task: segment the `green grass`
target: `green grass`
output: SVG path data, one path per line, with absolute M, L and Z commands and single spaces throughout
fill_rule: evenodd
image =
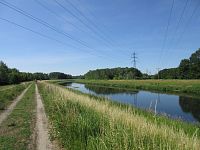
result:
M 23 98 L 18 103 L 11 114 L 8 117 L 2 124 L 0 127 L 0 149 L 3 150 L 24 150 L 28 149 L 28 146 L 31 142 L 31 136 L 34 128 L 35 112 L 36 101 L 35 98 L 35 85 L 33 84 L 25 94 Z
M 181 94 L 188 94 L 192 96 L 196 96 L 195 95 L 199 96 L 200 94 L 200 80 L 89 80 L 79 79 L 71 80 L 71 81 L 80 83 L 91 84 L 96 85 L 113 87 L 130 89 L 135 90 L 143 90 L 156 91 L 168 93 Z M 64 81 L 60 81 L 60 83 L 63 83 L 68 81 L 66 80 L 62 80 Z
M 5 86 L 0 86 L 0 91 L 1 91 L 14 87 L 16 85 L 3 85 Z
M 19 95 L 20 95 L 23 90 L 30 84 L 28 83 L 24 84 L 15 85 L 11 88 L 7 88 L 7 89 L 1 91 L 0 89 L 0 113 L 5 109 L 6 109 L 9 104 Z
M 156 117 L 152 114 L 127 105 L 121 105 L 117 103 L 111 102 L 106 99 L 81 93 L 76 91 L 64 88 L 54 84 L 43 83 L 39 85 L 40 92 L 42 96 L 49 119 L 52 125 L 51 133 L 51 137 L 59 141 L 59 144 L 66 149 L 132 149 L 198 149 L 200 145 L 199 127 L 196 125 L 189 124 L 179 121 L 169 119 L 165 117 L 157 116 Z

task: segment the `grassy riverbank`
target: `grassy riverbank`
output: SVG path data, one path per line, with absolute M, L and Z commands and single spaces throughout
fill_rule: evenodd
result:
M 72 80 L 72 81 L 80 83 L 90 84 L 104 86 L 114 87 L 131 89 L 136 90 L 146 90 L 164 92 L 189 94 L 192 95 L 200 95 L 200 80 L 93 80 L 75 79 L 77 80 Z
M 20 150 L 24 149 L 24 150 L 29 148 L 27 147 L 34 149 L 36 148 L 31 147 L 31 140 L 32 142 L 31 136 L 33 132 L 34 128 L 35 112 L 36 101 L 35 100 L 35 85 L 33 84 L 28 90 L 25 94 L 23 98 L 21 99 L 12 112 L 5 121 L 1 124 L 0 129 L 0 149 L 3 150 L 13 150 L 20 149 Z
M 135 149 L 198 149 L 200 145 L 199 126 L 184 123 L 180 121 L 171 120 L 167 118 L 155 116 L 153 114 L 134 108 L 130 106 L 117 104 L 102 98 L 80 93 L 76 91 L 64 88 L 54 84 L 44 83 L 40 83 L 39 87 L 49 119 L 52 125 L 51 133 L 51 137 L 56 139 L 63 148 L 70 149 Z
M 28 83 L 24 84 L 21 84 L 17 85 L 7 86 L 7 88 L 2 88 L 5 90 L 0 90 L 0 114 L 5 108 L 6 110 L 6 108 L 17 96 L 21 94 L 21 92 L 30 84 Z

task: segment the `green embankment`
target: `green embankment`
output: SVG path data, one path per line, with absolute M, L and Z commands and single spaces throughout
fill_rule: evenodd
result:
M 6 110 L 6 108 L 16 97 L 20 95 L 23 90 L 27 87 L 28 87 L 29 83 L 24 84 L 14 85 L 11 88 L 10 86 L 4 89 L 5 90 L 0 90 L 0 114 L 5 108 Z
M 159 116 L 155 116 L 152 114 L 127 105 L 121 105 L 110 101 L 104 98 L 88 95 L 53 84 L 47 83 L 40 83 L 39 87 L 43 100 L 47 114 L 52 125 L 51 132 L 51 138 L 56 139 L 60 145 L 66 149 L 114 149 L 121 149 L 119 150 L 128 149 L 199 149 L 200 145 L 200 135 L 198 126 L 189 124 L 179 121 L 171 120 L 167 118 Z
M 25 94 L 24 96 L 18 103 L 12 112 L 5 121 L 1 124 L 0 129 L 0 149 L 3 150 L 24 150 L 29 148 L 27 147 L 31 147 L 31 140 L 32 142 L 31 135 L 32 135 L 35 123 L 35 108 L 36 104 L 35 95 L 35 85 L 33 84 L 28 90 Z M 32 149 L 34 149 L 33 146 Z
M 200 80 L 91 80 L 75 79 L 77 80 L 72 80 L 72 81 L 80 83 L 90 84 L 97 85 L 113 87 L 123 88 L 139 90 L 143 90 L 158 91 L 163 92 L 180 93 L 184 93 L 194 95 L 200 95 Z

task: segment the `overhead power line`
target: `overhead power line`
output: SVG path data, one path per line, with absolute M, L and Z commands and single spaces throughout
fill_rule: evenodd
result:
M 0 17 L 0 20 L 6 22 L 15 26 L 21 28 L 25 30 L 33 33 L 42 37 L 56 42 L 66 46 L 70 46 L 75 48 L 77 48 L 72 45 L 61 41 L 54 38 L 41 33 L 32 29 L 16 23 L 16 22 L 11 21 L 7 19 Z
M 76 10 L 79 14 L 80 15 L 89 23 L 101 34 L 105 37 L 101 37 L 106 41 L 111 45 L 112 45 L 112 43 L 106 39 L 106 35 L 104 35 L 102 31 L 99 27 L 100 26 L 98 26 L 92 21 L 83 13 L 72 3 L 68 0 L 65 0 L 70 6 Z
M 91 18 L 96 18 L 94 19 L 98 18 L 95 14 L 90 11 L 92 10 L 87 7 L 82 7 L 84 6 L 81 1 L 82 0 L 76 0 L 80 3 L 78 4 L 82 6 L 80 7 L 85 9 L 83 10 L 87 10 L 87 12 L 93 17 Z M 105 32 L 102 32 L 104 31 L 100 28 L 99 27 L 97 24 L 97 23 L 93 23 L 95 24 L 96 24 L 96 25 L 101 33 L 104 33 L 104 36 L 108 38 L 108 40 L 109 38 L 111 42 L 114 43 L 116 44 L 114 45 L 118 44 L 116 41 L 111 38 L 110 34 L 105 34 L 109 31 Z M 104 23 L 101 22 L 100 26 L 102 27 L 103 26 L 105 28 L 107 28 Z M 99 21 L 98 23 L 99 24 Z
M 16 23 L 7 19 L 1 18 L 0 16 L 0 20 L 1 20 L 8 23 L 16 26 L 28 31 L 38 35 L 45 38 L 55 41 L 59 43 L 65 44 L 64 43 L 58 40 L 53 38 L 41 33 L 26 27 Z
M 1 4 L 15 11 L 28 18 L 48 28 L 68 38 L 88 48 L 92 50 L 95 50 L 89 46 L 84 42 L 80 40 L 73 37 L 67 33 L 62 31 L 61 31 L 48 23 L 26 12 L 21 9 L 20 9 L 13 5 L 3 0 L 2 0 L 3 2 L 0 1 L 0 5 Z
M 26 12 L 21 9 L 20 9 L 13 5 L 9 3 L 4 1 L 5 2 L 0 2 L 0 4 L 1 4 L 17 12 L 30 19 L 35 21 L 40 24 L 41 24 L 46 27 L 60 34 L 62 34 L 62 35 L 67 37 L 76 42 L 78 42 L 78 43 L 87 47 L 90 48 L 89 46 L 88 46 L 82 41 L 78 39 L 76 39 L 70 35 L 64 32 L 57 29 L 53 26 L 46 22 L 36 17 L 35 17 L 32 15 Z
M 24 29 L 25 30 L 33 33 L 38 35 L 42 37 L 56 42 L 61 44 L 65 46 L 69 46 L 73 47 L 77 49 L 77 47 L 75 47 L 72 45 L 61 41 L 54 38 L 41 33 L 37 31 L 33 30 L 32 29 L 21 25 L 7 19 L 3 18 L 0 17 L 0 21 L 1 20 L 8 23 L 20 28 Z M 85 51 L 87 52 L 91 55 L 101 57 L 103 56 L 99 56 L 91 52 Z
M 93 33 L 97 36 L 102 40 L 106 42 L 108 45 L 109 42 L 103 37 L 98 33 L 90 26 L 87 24 L 81 19 L 66 7 L 59 2 L 57 1 L 59 0 L 54 0 L 55 3 L 68 13 L 75 18 L 80 22 L 86 27 Z
M 71 25 L 82 32 L 83 32 L 85 31 L 80 28 L 75 24 L 67 20 L 65 19 L 67 18 L 62 17 L 56 13 L 56 12 L 49 8 L 39 0 L 34 0 L 35 2 L 43 8 L 47 10 L 49 12 L 57 17 L 62 19 L 63 20 L 67 23 Z
M 88 33 L 84 30 L 80 28 L 80 27 L 73 23 L 69 21 L 64 17 L 61 16 L 57 13 L 44 4 L 42 4 L 44 3 L 38 0 L 34 0 L 37 4 L 52 14 L 58 18 L 59 18 L 65 22 L 69 24 L 78 30 L 82 32 L 87 34 L 88 35 Z M 90 36 L 93 38 L 97 38 L 96 37 L 90 34 L 89 35 Z
M 170 25 L 171 18 L 174 5 L 174 1 L 176 0 L 172 0 L 172 2 L 169 15 L 166 28 L 164 35 L 164 38 L 163 43 L 161 49 L 159 61 L 159 64 L 161 64 L 161 60 L 163 56 L 164 51 L 167 39 L 169 27 Z
M 28 18 L 48 28 L 68 38 L 88 48 L 91 50 L 95 50 L 94 49 L 88 46 L 81 41 L 76 39 L 72 37 L 68 34 L 66 32 L 60 31 L 60 30 L 56 28 L 44 21 L 40 19 L 35 17 L 32 15 L 13 5 L 3 0 L 1 2 L 0 0 L 0 4 L 1 4 L 15 11 Z M 84 50 L 88 52 L 89 54 L 103 58 L 107 58 L 107 56 L 99 55 L 95 54 L 92 52 L 88 50 Z M 119 62 L 114 59 L 111 58 L 108 60 L 112 60 L 117 62 Z M 8 20 L 7 22 L 9 22 Z M 10 22 L 11 24 L 11 21 Z
M 177 48 L 177 46 L 180 42 L 182 39 L 190 24 L 195 14 L 199 8 L 200 6 L 200 2 L 199 0 L 196 6 L 193 10 L 191 15 L 188 20 L 184 28 L 179 37 L 177 41 L 176 46 Z
M 183 17 L 188 4 L 189 0 L 186 0 L 186 2 L 182 11 L 178 22 L 175 29 L 174 35 L 176 35 L 177 32 Z
M 186 9 L 188 5 L 189 0 L 186 0 L 186 1 L 183 8 L 179 19 L 177 24 L 175 28 L 175 31 L 172 33 L 174 33 L 170 42 L 171 44 L 172 42 L 174 39 L 174 38 L 177 34 L 179 28 L 182 21 L 182 19 L 185 13 Z M 172 48 L 170 49 L 168 49 L 166 50 L 166 54 L 170 52 Z M 167 58 L 166 62 L 166 64 L 168 60 Z
M 75 48 L 77 48 L 72 45 L 61 41 L 54 38 L 41 33 L 32 29 L 16 23 L 16 22 L 11 21 L 7 19 L 0 17 L 0 20 L 6 22 L 15 26 L 23 29 L 30 32 L 35 34 L 41 37 L 54 41 L 65 46 L 70 46 Z M 91 55 L 95 56 L 96 57 L 103 57 L 103 56 L 95 54 L 91 52 L 86 51 L 87 52 Z M 108 59 L 111 60 L 115 60 L 113 59 Z M 82 50 L 85 51 L 84 49 Z
M 185 4 L 182 11 L 179 19 L 177 24 L 175 28 L 174 34 L 173 34 L 172 38 L 176 36 L 178 29 L 180 25 L 185 12 L 188 4 L 189 0 L 186 0 Z M 171 41 L 172 43 L 173 38 Z
M 80 18 L 66 7 L 59 2 L 58 0 L 54 0 L 55 3 L 68 13 L 75 18 L 85 26 L 96 35 L 102 40 L 111 46 L 113 45 L 103 37 L 101 35 L 100 36 L 98 32 L 92 28 L 87 24 Z M 75 7 L 71 2 L 70 2 L 71 5 L 73 5 L 73 6 L 72 7 L 78 11 L 79 11 L 80 14 L 80 15 L 84 16 L 85 19 L 86 17 L 89 22 L 91 22 L 80 10 L 77 9 L 79 8 L 76 8 L 76 5 Z M 109 49 L 112 49 L 109 47 L 107 46 L 109 45 L 105 46 Z M 125 56 L 123 52 L 122 55 L 123 55 Z M 94 22 L 93 24 L 95 25 Z

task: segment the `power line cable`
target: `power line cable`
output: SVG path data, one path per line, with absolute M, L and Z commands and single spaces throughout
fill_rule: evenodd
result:
M 82 41 L 73 37 L 65 32 L 61 31 L 57 29 L 53 26 L 46 22 L 40 19 L 35 17 L 32 15 L 26 12 L 21 9 L 20 9 L 13 5 L 7 2 L 3 3 L 4 2 L 0 2 L 0 4 L 1 4 L 8 7 L 13 10 L 29 18 L 30 19 L 35 21 L 39 23 L 48 28 L 49 28 L 54 31 L 67 37 L 74 41 L 78 42 L 80 44 L 85 46 L 86 47 L 92 49 L 88 46 Z
M 82 41 L 73 37 L 65 32 L 59 30 L 53 26 L 46 22 L 38 18 L 37 18 L 30 14 L 26 12 L 21 9 L 20 9 L 13 5 L 7 2 L 6 2 L 3 0 L 5 2 L 1 2 L 0 0 L 0 4 L 1 4 L 17 12 L 30 19 L 35 21 L 40 24 L 58 33 L 76 42 L 92 50 L 95 50 L 89 46 Z
M 198 3 L 195 8 L 194 8 L 190 17 L 189 17 L 188 21 L 185 26 L 178 39 L 175 47 L 177 47 L 180 42 L 182 39 L 190 24 L 194 16 L 200 5 L 200 1 L 198 1 Z
M 48 28 L 68 38 L 88 48 L 91 50 L 97 51 L 86 44 L 82 41 L 78 39 L 76 39 L 67 33 L 60 30 L 39 18 L 35 17 L 32 15 L 19 8 L 14 5 L 7 2 L 3 0 L 1 2 L 0 0 L 0 4 L 9 8 L 28 18 Z M 109 58 L 109 60 L 113 60 L 116 61 L 116 59 Z M 100 57 L 103 57 L 103 55 L 99 56 L 101 55 L 97 55 Z M 87 50 L 88 53 L 90 53 L 92 52 Z M 122 62 L 118 61 L 116 62 L 120 62 L 120 63 Z
M 94 13 L 92 13 L 90 9 L 88 7 L 84 7 L 85 10 L 87 10 L 87 11 L 92 17 L 93 18 L 97 18 L 96 14 L 95 16 Z M 111 42 L 114 43 L 116 44 L 114 45 L 118 44 L 108 35 L 110 34 L 106 34 L 104 31 L 105 36 L 109 38 L 107 39 L 110 39 Z M 102 22 L 101 25 L 102 26 L 105 28 L 107 28 Z M 81 0 L 76 0 L 80 3 L 81 3 Z M 84 5 L 80 4 L 82 8 L 83 8 L 83 6 Z M 103 33 L 100 27 L 99 30 Z M 96 24 L 96 23 L 95 22 L 95 24 Z M 99 26 L 98 25 L 98 27 L 99 27 Z
M 71 11 L 59 2 L 56 0 L 54 0 L 55 3 L 68 13 L 75 18 L 80 22 L 91 31 L 101 39 L 102 40 L 107 42 L 105 43 L 108 43 L 105 38 L 100 35 L 98 34 L 100 33 L 98 33 L 92 28 L 81 19 Z
M 59 0 L 54 0 L 54 2 L 68 13 L 75 18 L 84 25 L 96 35 L 100 37 L 102 41 L 102 37 L 105 42 L 107 40 L 101 36 L 92 28 L 81 19 L 66 7 L 59 2 L 57 1 Z M 80 14 L 81 15 L 85 17 L 83 18 L 87 18 L 84 14 L 77 9 L 72 3 L 69 3 L 73 5 L 72 7 L 77 10 Z M 109 47 L 107 46 L 109 45 L 105 46 L 109 49 L 112 49 Z M 124 54 L 124 53 L 124 51 L 122 55 L 126 56 Z M 111 43 L 110 45 L 112 46 Z
M 44 38 L 48 38 L 47 39 L 55 41 L 61 44 L 66 46 L 70 46 L 75 48 L 77 48 L 72 45 L 70 45 L 67 43 L 65 43 L 52 37 L 48 36 L 37 31 L 33 30 L 30 28 L 24 26 L 16 23 L 7 19 L 0 17 L 0 21 L 1 20 L 8 23 L 23 29 L 27 31 L 31 32 L 40 36 Z
M 33 33 L 44 38 L 54 41 L 65 46 L 70 46 L 75 48 L 77 47 L 73 47 L 75 46 L 69 44 L 56 39 L 41 33 L 32 29 L 16 23 L 16 22 L 11 21 L 7 19 L 0 17 L 0 20 L 6 22 L 15 26 L 21 28 L 25 30 Z M 94 56 L 96 57 L 99 56 L 97 57 L 102 57 L 104 56 L 97 55 L 91 52 L 89 52 L 89 54 Z
M 38 35 L 42 37 L 47 38 L 47 39 L 55 41 L 61 44 L 65 44 L 65 43 L 56 39 L 41 33 L 36 31 L 29 28 L 16 23 L 7 19 L 3 18 L 0 17 L 0 21 L 1 20 L 8 23 L 16 26 L 28 31 Z
M 70 6 L 76 10 L 79 14 L 80 15 L 89 23 L 98 31 L 100 32 L 98 33 L 100 33 L 104 36 L 103 39 L 108 42 L 110 42 L 108 43 L 112 45 L 113 44 L 104 37 L 107 37 L 103 34 L 101 33 L 103 33 L 101 29 L 92 21 L 83 13 L 72 3 L 68 0 L 65 0 Z
M 73 40 L 86 47 L 92 49 L 90 50 L 95 50 L 93 49 L 81 42 L 76 40 L 77 39 L 73 39 L 71 36 L 64 32 L 58 30 L 46 22 L 31 15 L 32 14 L 27 13 L 21 9 L 20 9 L 13 5 L 8 3 L 9 2 L 5 2 L 4 0 L 2 0 L 3 2 L 0 1 L 0 5 L 1 4 L 21 14 L 24 16 L 28 17 L 28 18 L 37 22 L 48 28 L 53 30 L 54 31 L 67 37 Z M 104 56 L 100 55 L 95 55 L 90 51 L 87 50 L 88 51 L 86 52 L 95 56 L 102 57 L 106 58 Z M 117 61 L 115 60 L 111 58 L 111 59 L 108 60 L 112 60 Z
M 35 2 L 43 8 L 47 10 L 49 12 L 57 17 L 62 19 L 63 20 L 67 23 L 71 25 L 77 29 L 83 32 L 85 31 L 83 30 L 76 25 L 77 24 L 72 23 L 64 18 L 65 17 L 62 17 L 59 15 L 54 11 L 46 6 L 45 7 L 45 3 L 44 5 L 41 1 L 37 0 L 34 0 Z
M 34 0 L 35 2 L 43 8 L 47 10 L 49 12 L 57 17 L 62 19 L 63 20 L 67 23 L 71 25 L 75 28 L 84 33 L 89 34 L 84 30 L 83 30 L 80 28 L 75 24 L 70 22 L 71 21 L 66 20 L 66 18 L 62 17 L 59 15 L 54 11 L 48 7 L 40 1 L 38 0 Z M 91 35 L 93 39 L 95 37 Z
M 59 16 L 56 12 L 49 8 L 40 1 L 38 0 L 34 0 L 35 2 L 43 8 L 47 10 L 49 12 L 57 17 L 62 19 L 63 20 L 67 23 L 68 23 L 74 27 L 82 32 L 87 33 L 85 34 L 89 34 L 84 30 L 83 30 L 73 23 L 72 23 L 67 20 L 66 19 L 66 18 Z M 96 38 L 94 35 L 90 34 L 88 35 L 92 37 L 92 38 Z M 110 49 L 109 46 L 108 49 Z
M 177 32 L 181 22 L 186 9 L 188 4 L 189 0 L 186 0 L 186 2 L 182 11 L 178 22 L 175 29 L 174 35 L 176 35 Z
M 164 51 L 167 39 L 169 27 L 170 25 L 172 13 L 174 5 L 174 1 L 176 0 L 172 0 L 172 4 L 171 5 L 169 17 L 167 22 L 167 26 L 165 31 L 164 38 L 161 50 L 161 56 L 160 54 L 159 64 L 161 64 L 161 62 L 160 62 L 162 58 Z
M 186 9 L 188 5 L 189 0 L 186 0 L 185 4 L 184 5 L 179 19 L 177 24 L 175 28 L 175 31 L 172 33 L 174 33 L 170 42 L 171 44 L 173 40 L 173 39 L 177 34 L 177 32 L 179 28 L 182 21 L 182 19 L 185 13 Z M 170 52 L 172 50 L 170 49 L 165 50 L 168 51 L 166 53 Z M 166 61 L 168 61 L 167 59 Z
M 7 19 L 3 18 L 0 17 L 0 21 L 1 20 L 5 22 L 9 23 L 16 26 L 28 31 L 38 35 L 42 37 L 47 38 L 47 39 L 55 41 L 61 44 L 66 46 L 70 46 L 76 48 L 78 48 L 73 46 L 73 45 L 66 43 L 65 43 L 61 41 L 46 35 L 39 32 L 31 29 L 27 27 L 21 25 Z M 99 56 L 97 55 L 96 55 L 90 52 L 90 54 L 94 56 Z M 100 57 L 102 57 L 101 55 Z

